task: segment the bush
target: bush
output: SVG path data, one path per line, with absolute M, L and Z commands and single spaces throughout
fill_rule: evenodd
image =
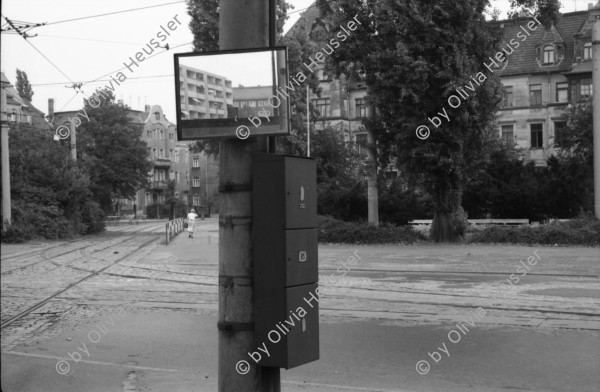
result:
M 82 217 L 82 221 L 86 226 L 84 234 L 93 234 L 103 232 L 105 229 L 105 215 L 100 206 L 97 202 L 93 201 L 88 201 L 83 205 Z
M 474 243 L 505 243 L 538 245 L 569 245 L 592 246 L 600 246 L 600 221 L 594 218 L 578 218 L 567 222 L 554 221 L 548 224 L 533 227 L 531 226 L 507 227 L 491 226 L 472 234 L 467 242 Z
M 388 243 L 401 244 L 412 244 L 425 238 L 422 234 L 415 232 L 410 226 L 396 226 L 385 224 L 376 227 L 363 223 L 346 222 L 323 216 L 319 216 L 319 242 L 332 243 L 373 244 L 384 244 Z
M 56 239 L 72 238 L 77 233 L 73 224 L 64 216 L 62 211 L 56 205 L 40 205 L 33 203 L 25 203 L 17 201 L 12 205 L 12 225 L 7 231 L 2 233 L 2 240 L 5 242 L 21 242 L 35 238 Z

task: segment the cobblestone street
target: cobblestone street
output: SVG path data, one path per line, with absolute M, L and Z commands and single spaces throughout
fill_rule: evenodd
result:
M 321 337 L 321 360 L 281 374 L 285 390 L 296 391 L 499 391 L 508 388 L 550 391 L 596 391 L 599 384 L 600 344 L 600 295 L 598 250 L 594 248 L 570 248 L 503 246 L 351 246 L 319 245 Z M 110 227 L 105 234 L 70 242 L 4 246 L 2 250 L 2 391 L 216 391 L 217 326 L 218 227 L 216 217 L 198 223 L 193 240 L 182 232 L 168 246 L 164 246 L 164 223 Z M 427 354 L 436 351 L 447 335 L 460 321 L 470 329 L 444 362 L 436 363 Z M 507 280 L 535 251 L 539 257 L 516 284 L 507 286 Z M 432 369 L 426 377 L 415 372 L 415 362 L 428 358 Z M 555 356 L 552 367 L 535 362 L 541 356 Z M 485 316 L 464 324 L 476 309 L 484 309 Z M 538 373 L 536 385 L 531 382 L 530 372 Z M 399 350 L 385 350 L 391 344 Z

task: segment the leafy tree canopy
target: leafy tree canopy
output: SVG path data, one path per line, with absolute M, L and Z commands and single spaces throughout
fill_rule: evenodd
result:
M 20 97 L 26 99 L 27 101 L 31 101 L 34 94 L 30 83 L 27 76 L 26 72 L 16 69 L 17 76 L 17 80 L 16 87 L 18 93 Z
M 147 186 L 148 176 L 152 166 L 147 149 L 147 144 L 142 138 L 143 127 L 139 124 L 134 124 L 129 121 L 127 108 L 115 104 L 114 97 L 109 91 L 104 91 L 108 98 L 102 99 L 99 107 L 94 108 L 86 100 L 84 109 L 89 117 L 89 122 L 84 119 L 78 129 L 77 147 L 81 162 L 90 176 L 92 192 L 104 209 L 109 209 L 114 198 L 133 198 L 138 190 Z

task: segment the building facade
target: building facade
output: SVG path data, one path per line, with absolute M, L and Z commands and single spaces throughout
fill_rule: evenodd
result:
M 1 81 L 2 87 L 6 93 L 6 112 L 8 125 L 10 129 L 25 129 L 32 128 L 51 131 L 51 126 L 46 119 L 45 114 L 33 106 L 32 103 L 21 97 L 14 86 L 10 82 L 6 76 L 2 71 L 1 76 Z
M 179 70 L 180 94 L 180 101 L 182 116 L 185 119 L 195 119 L 228 118 L 228 106 L 233 106 L 233 97 L 232 82 L 224 77 L 198 69 L 186 66 L 180 65 Z
M 591 23 L 589 10 L 562 14 L 557 25 L 547 29 L 540 25 L 525 41 L 518 40 L 521 45 L 513 51 L 505 62 L 501 71 L 497 71 L 504 87 L 504 94 L 497 125 L 499 137 L 515 143 L 521 150 L 525 161 L 534 161 L 537 166 L 544 166 L 551 155 L 555 154 L 566 124 L 561 117 L 568 105 L 591 99 L 593 94 L 592 77 L 592 64 Z M 319 113 L 316 123 L 316 130 L 332 127 L 341 131 L 363 152 L 367 136 L 361 121 L 366 115 L 365 96 L 367 87 L 360 81 L 347 81 L 344 77 L 337 79 L 327 76 L 321 64 L 317 69 L 320 81 L 321 93 L 319 97 L 311 91 L 310 98 Z M 304 13 L 287 34 L 297 33 L 306 27 L 312 40 L 321 44 L 330 34 L 320 19 L 320 11 L 314 3 Z M 522 18 L 496 22 L 502 29 L 505 42 L 510 42 L 532 18 Z M 595 7 L 600 7 L 599 1 Z
M 526 161 L 533 161 L 538 166 L 545 166 L 548 158 L 555 153 L 564 133 L 566 123 L 562 117 L 567 107 L 574 103 L 590 100 L 593 95 L 592 75 L 591 24 L 588 10 L 563 14 L 558 24 L 547 29 L 540 25 L 531 35 L 517 41 L 519 44 L 502 65 L 500 76 L 504 91 L 498 126 L 499 136 L 507 141 L 514 142 L 521 150 Z M 517 37 L 518 33 L 530 22 L 532 18 L 519 18 L 515 20 L 499 22 L 506 42 Z

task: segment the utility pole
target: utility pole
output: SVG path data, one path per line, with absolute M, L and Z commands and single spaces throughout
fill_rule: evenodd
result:
M 595 215 L 597 219 L 600 219 L 600 8 L 597 6 L 590 11 L 592 22 L 592 30 L 593 86 L 594 93 L 593 100 L 593 151 L 594 173 L 594 193 Z
M 235 139 L 224 140 L 220 142 L 219 211 L 219 296 L 218 327 L 219 331 L 218 358 L 218 391 L 223 392 L 263 392 L 278 390 L 279 369 L 250 365 L 247 373 L 242 375 L 235 369 L 238 361 L 249 360 L 248 353 L 256 347 L 254 340 L 253 280 L 252 225 L 252 206 L 251 171 L 252 153 L 268 151 L 268 143 L 265 137 L 253 137 L 245 140 Z M 275 0 L 219 0 L 219 50 L 267 47 L 273 44 L 275 27 Z
M 12 224 L 11 209 L 11 201 L 9 149 L 9 130 L 7 122 L 7 100 L 5 87 L 6 89 L 9 84 L 3 85 L 1 87 L 1 151 L 2 173 L 2 211 L 3 217 L 2 228 L 4 232 Z
M 367 177 L 368 199 L 368 225 L 379 226 L 378 203 L 377 172 L 376 143 L 372 131 L 367 128 L 367 144 L 366 148 L 367 152 Z M 367 107 L 367 118 L 372 121 L 375 115 L 375 106 L 371 102 Z M 368 86 L 367 91 L 367 95 L 370 95 L 370 89 Z
M 307 157 L 310 157 L 310 113 L 309 102 L 310 104 L 309 95 L 309 87 L 308 85 L 306 86 L 307 92 L 306 98 L 307 106 Z

